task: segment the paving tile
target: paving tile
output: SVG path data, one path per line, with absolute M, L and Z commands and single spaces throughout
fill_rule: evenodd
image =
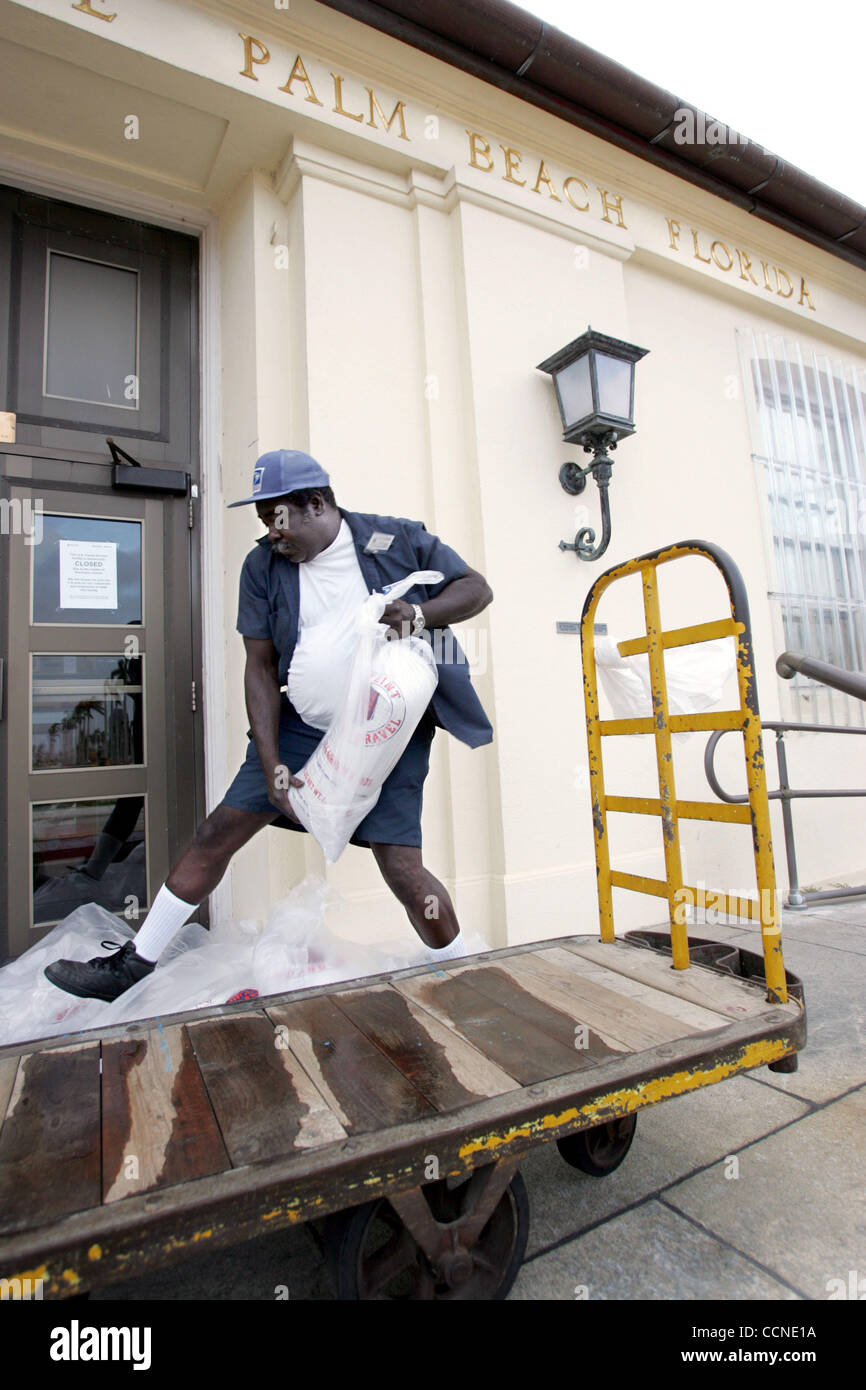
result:
M 785 917 L 813 917 L 828 918 L 847 923 L 866 926 L 866 897 L 847 900 L 841 899 L 811 904 L 803 911 L 785 910 Z M 858 877 L 858 882 L 866 884 L 866 874 Z
M 665 1201 L 712 1229 L 715 1234 L 759 1261 L 813 1299 L 827 1299 L 827 1280 L 839 1277 L 847 1281 L 851 1269 L 866 1275 L 866 1153 L 862 1139 L 866 1130 L 866 1086 L 811 1113 L 780 1133 L 762 1139 L 739 1155 L 739 1177 L 726 1182 L 715 1169 L 693 1176 L 665 1192 Z
M 801 940 L 815 944 L 849 951 L 855 954 L 866 955 L 866 905 L 862 904 L 858 907 L 859 919 L 851 919 L 810 911 L 802 913 L 783 910 L 781 921 L 783 948 L 789 940 Z M 715 940 L 717 931 L 729 928 L 745 932 L 757 942 L 755 949 L 760 950 L 760 926 L 747 921 L 729 918 L 720 913 L 717 921 L 689 923 L 690 935 Z M 656 929 L 668 931 L 667 923 L 663 923 Z
M 584 1297 L 593 1300 L 797 1300 L 799 1294 L 726 1244 L 705 1233 L 657 1200 L 652 1200 L 523 1265 L 509 1297 L 514 1300 L 570 1301 Z
M 783 948 L 789 939 L 806 941 L 821 946 L 849 951 L 855 954 L 866 955 L 866 906 L 860 904 L 858 908 L 859 919 L 838 917 L 833 914 L 782 912 L 782 928 Z M 750 928 L 759 936 L 759 928 Z

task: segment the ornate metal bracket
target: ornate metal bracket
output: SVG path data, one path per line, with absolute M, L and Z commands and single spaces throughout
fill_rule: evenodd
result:
M 599 488 L 602 519 L 602 538 L 596 546 L 596 531 L 591 527 L 583 527 L 576 535 L 573 543 L 560 541 L 559 549 L 574 551 L 579 559 L 589 561 L 599 558 L 606 550 L 611 538 L 611 521 L 608 489 L 612 470 L 612 461 L 607 452 L 615 450 L 618 437 L 616 431 L 610 431 L 605 434 L 580 440 L 584 452 L 593 454 L 593 463 L 583 470 L 573 461 L 563 464 L 558 475 L 564 491 L 574 496 L 579 495 L 585 490 L 587 478 L 591 474 Z

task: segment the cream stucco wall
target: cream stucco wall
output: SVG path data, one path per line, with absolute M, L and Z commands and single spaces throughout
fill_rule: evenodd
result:
M 637 437 L 621 446 L 613 483 L 614 539 L 604 565 L 685 536 L 723 544 L 741 567 L 751 596 L 760 690 L 766 716 L 779 716 L 773 628 L 736 330 L 787 331 L 825 348 L 829 337 L 745 297 L 735 285 L 672 273 L 661 261 L 592 247 L 585 262 L 558 221 L 545 228 L 462 198 L 449 210 L 402 206 L 343 183 L 351 168 L 341 158 L 338 175 L 285 174 L 291 229 L 288 259 L 301 286 L 288 308 L 295 354 L 277 365 L 290 344 L 278 315 L 267 339 L 258 320 L 259 351 L 302 403 L 286 434 L 259 435 L 256 451 L 286 439 L 310 448 L 331 470 L 341 500 L 355 508 L 421 516 L 488 576 L 497 597 L 471 643 L 486 659 L 476 678 L 497 732 L 493 748 L 468 752 L 440 734 L 425 807 L 426 857 L 447 882 L 465 919 L 496 944 L 595 927 L 593 846 L 590 825 L 577 639 L 556 635 L 556 618 L 576 619 L 598 566 L 582 566 L 556 548 L 598 504 L 592 494 L 576 505 L 558 487 L 557 464 L 574 451 L 563 446 L 548 380 L 533 365 L 589 322 L 651 348 L 638 370 Z M 744 891 L 752 880 L 748 837 L 729 827 L 684 826 L 683 836 L 689 878 Z M 857 870 L 856 809 L 836 805 L 834 813 L 803 816 L 803 880 Z M 373 937 L 399 923 L 366 853 L 351 848 L 329 876 L 351 905 L 343 920 Z M 719 577 L 697 561 L 663 577 L 664 615 L 672 627 L 725 610 Z M 619 867 L 657 877 L 663 872 L 662 842 L 655 822 L 612 820 L 612 839 Z M 851 779 L 851 753 L 840 737 L 824 742 L 804 736 L 797 743 L 798 782 Z M 610 745 L 610 788 L 652 794 L 654 767 L 650 748 Z M 705 798 L 701 737 L 676 747 L 681 794 Z M 246 854 L 251 863 L 267 852 L 272 892 L 276 856 L 289 883 L 300 867 L 280 832 L 270 832 Z M 658 920 L 658 904 L 618 892 L 618 922 L 629 925 Z M 246 883 L 241 855 L 235 905 L 264 899 L 260 874 Z M 281 274 L 266 257 L 261 272 L 272 304 L 282 303 Z M 734 739 L 718 757 L 732 786 L 743 763 Z M 621 637 L 635 632 L 641 616 L 632 604 L 631 627 L 611 627 Z M 229 564 L 226 607 L 234 601 L 234 572 Z M 322 867 L 314 846 L 305 864 Z
M 126 150 L 113 176 L 134 189 L 170 194 L 217 217 L 221 338 L 219 474 L 208 482 L 225 502 L 246 492 L 256 456 L 280 445 L 308 449 L 330 470 L 339 501 L 350 508 L 422 518 L 490 579 L 495 604 L 462 635 L 478 659 L 475 681 L 496 730 L 492 747 L 471 751 L 439 733 L 425 796 L 425 858 L 453 892 L 462 921 L 495 945 L 597 928 L 578 638 L 556 634 L 557 619 L 576 620 L 591 582 L 608 565 L 674 540 L 700 537 L 722 544 L 742 568 L 750 598 L 762 712 L 779 718 L 778 631 L 774 627 L 736 331 L 747 327 L 784 334 L 866 368 L 866 278 L 861 271 L 512 97 L 307 0 L 278 16 L 265 4 L 173 6 L 173 31 L 162 0 L 131 8 L 119 0 L 116 33 L 52 0 L 19 6 L 0 0 L 0 15 L 14 15 L 16 41 L 59 50 L 62 31 L 82 72 L 89 65 L 198 112 L 209 159 L 168 175 L 170 150 L 151 151 L 146 180 Z M 578 452 L 563 444 L 551 383 L 534 365 L 589 325 L 650 349 L 637 368 L 636 435 L 619 449 L 612 482 L 613 540 L 603 563 L 581 564 L 557 545 L 599 514 L 596 489 L 572 500 L 558 486 L 558 465 Z M 213 601 L 222 605 L 224 639 L 210 659 L 208 680 L 225 682 L 225 751 L 230 777 L 245 749 L 242 640 L 234 631 L 238 570 L 259 529 L 249 509 L 224 514 L 221 574 L 209 576 Z M 257 918 L 306 871 L 325 868 L 311 839 L 268 829 L 235 858 L 230 879 L 231 911 Z M 350 847 L 327 876 L 343 900 L 334 917 L 339 930 L 374 941 L 410 930 L 367 853 Z M 863 866 L 858 802 L 797 806 L 803 882 L 854 874 Z M 697 825 L 684 830 L 687 876 L 725 888 L 746 888 L 752 879 L 747 831 Z M 866 784 L 866 759 L 836 738 L 793 737 L 791 761 L 797 784 Z M 669 627 L 724 613 L 722 583 L 700 561 L 662 577 L 663 614 Z M 616 818 L 611 834 L 618 867 L 659 877 L 664 871 L 659 827 L 644 817 Z M 692 227 L 705 257 L 713 237 L 785 271 L 798 290 L 790 299 L 693 254 Z M 607 749 L 610 791 L 653 794 L 655 762 L 645 739 Z M 680 794 L 703 800 L 702 737 L 675 750 Z M 641 615 L 632 592 L 599 612 L 617 638 L 636 635 Z M 659 921 L 658 902 L 616 892 L 617 926 Z M 362 118 L 372 84 L 387 115 L 401 98 L 409 137 Z M 271 56 L 245 78 L 239 31 L 257 35 Z M 93 177 L 103 155 L 44 147 L 43 159 L 55 169 L 88 158 Z M 318 105 L 304 83 L 279 91 L 299 52 Z M 733 737 L 718 761 L 731 786 L 739 769 Z M 344 75 L 343 110 L 335 109 L 334 72 Z M 781 827 L 776 820 L 777 870 L 784 879 Z M 219 152 L 213 155 L 214 120 L 225 125 Z M 668 217 L 682 228 L 673 247 Z M 802 275 L 815 308 L 798 291 Z

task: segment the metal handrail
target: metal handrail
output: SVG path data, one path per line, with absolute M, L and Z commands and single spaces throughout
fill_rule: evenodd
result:
M 866 789 L 792 789 L 789 784 L 784 734 L 790 731 L 866 735 L 866 728 L 785 721 L 778 722 L 764 721 L 762 728 L 775 731 L 777 761 L 779 776 L 779 790 L 768 792 L 769 800 L 781 800 L 789 883 L 787 907 L 801 911 L 811 903 L 830 899 L 866 896 L 866 885 L 830 890 L 804 892 L 800 890 L 791 803 L 795 799 L 842 797 L 866 797 Z M 860 699 L 866 700 L 866 677 L 800 653 L 786 652 L 777 659 L 776 668 L 779 675 L 788 680 L 799 673 Z M 714 760 L 716 747 L 727 730 L 718 730 L 711 735 L 704 754 L 704 768 L 710 788 L 720 800 L 733 804 L 748 802 L 748 795 L 733 795 L 724 791 L 715 775 Z
M 866 675 L 833 665 L 798 652 L 785 651 L 778 658 L 776 664 L 777 673 L 784 679 L 791 679 L 796 674 L 801 674 L 866 702 Z

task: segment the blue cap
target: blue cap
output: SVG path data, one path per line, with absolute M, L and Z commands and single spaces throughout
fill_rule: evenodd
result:
M 300 451 L 283 449 L 269 452 L 259 457 L 253 471 L 252 494 L 244 499 L 228 504 L 230 508 L 283 496 L 300 489 L 330 486 L 329 476 L 312 456 Z

